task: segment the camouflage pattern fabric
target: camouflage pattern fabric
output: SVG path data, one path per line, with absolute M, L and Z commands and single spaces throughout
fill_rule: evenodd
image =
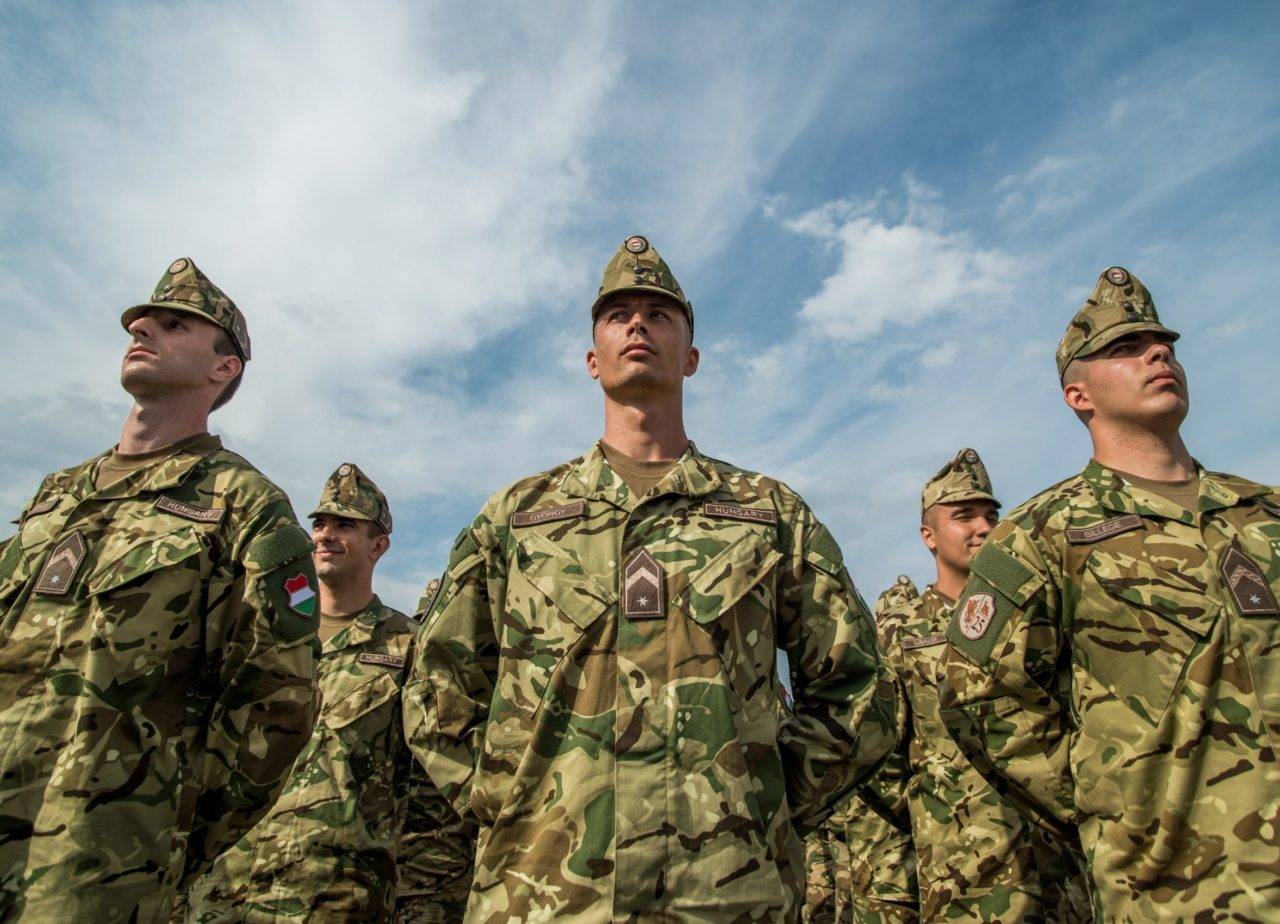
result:
M 915 845 L 921 917 L 926 920 L 1016 921 L 1027 920 L 1081 921 L 1090 918 L 1081 878 L 1074 874 L 1070 850 L 1055 840 L 1037 835 L 1015 810 L 965 759 L 948 735 L 942 722 L 938 691 L 947 644 L 945 635 L 952 604 L 930 584 L 918 600 L 898 605 L 885 613 L 880 623 L 881 654 L 898 683 L 907 708 L 901 713 L 908 780 L 905 793 Z M 1065 879 L 1061 885 L 1053 883 L 1056 876 Z
M 999 507 L 999 502 L 995 497 L 989 475 L 977 452 L 970 447 L 959 451 L 956 456 L 931 477 L 922 490 L 921 503 L 922 514 L 935 504 L 944 503 L 958 503 L 971 500 L 987 500 Z
M 675 300 L 684 311 L 692 334 L 694 323 L 693 308 L 667 264 L 645 237 L 634 235 L 626 239 L 606 266 L 596 299 L 591 308 L 590 314 L 594 324 L 601 307 L 610 296 L 622 292 L 653 292 Z
M 798 916 L 804 881 L 802 840 L 892 746 L 896 702 L 876 659 L 873 622 L 847 574 L 838 545 L 795 493 L 776 481 L 703 456 L 692 445 L 642 504 L 609 467 L 598 444 L 588 455 L 499 491 L 460 535 L 422 635 L 413 676 L 406 690 L 406 724 L 415 752 L 459 810 L 479 820 L 481 831 L 467 920 L 780 921 Z M 780 721 L 776 676 L 776 649 L 786 649 L 791 665 L 795 717 Z
M 877 599 L 874 613 L 877 620 L 891 606 L 919 598 L 920 594 L 916 586 L 907 575 L 899 575 L 894 584 L 881 593 Z
M 1062 380 L 1067 367 L 1074 359 L 1088 356 L 1127 334 L 1142 331 L 1152 331 L 1164 334 L 1176 341 L 1180 335 L 1164 326 L 1160 321 L 1153 299 L 1144 285 L 1123 267 L 1109 267 L 1100 276 L 1092 292 L 1070 323 L 1057 349 L 1056 362 L 1059 379 Z
M 190 258 L 182 257 L 172 262 L 157 284 L 149 301 L 126 309 L 121 316 L 121 324 L 127 330 L 130 324 L 146 311 L 156 307 L 193 315 L 218 326 L 229 334 L 242 361 L 248 362 L 251 357 L 251 345 L 244 315 L 231 299 L 206 276 Z
M 413 858 L 420 872 L 431 871 L 445 890 L 469 881 L 472 840 L 413 759 L 404 741 L 400 695 L 412 654 L 417 623 L 376 599 L 325 644 L 317 675 L 321 706 L 311 739 L 300 755 L 281 796 L 253 830 L 219 858 L 190 891 L 188 922 L 307 920 L 390 920 L 396 893 L 402 831 L 409 824 L 413 848 L 432 855 Z M 440 842 L 440 828 L 450 829 L 451 843 Z M 419 889 L 429 884 L 423 875 Z
M 1202 471 L 1196 512 L 1126 483 L 1116 473 L 1092 461 L 1081 474 L 1039 494 L 1015 510 L 993 531 L 974 562 L 971 578 L 950 622 L 944 721 L 974 763 L 1048 831 L 1079 839 L 1086 856 L 1095 916 L 1100 920 L 1264 921 L 1280 919 L 1280 803 L 1275 746 L 1280 737 L 1280 499 L 1275 489 L 1229 475 Z
M 277 797 L 294 758 L 309 738 L 315 711 L 312 688 L 317 652 L 311 541 L 298 525 L 285 495 L 242 459 L 209 436 L 95 491 L 94 471 L 105 455 L 49 476 L 23 514 L 20 531 L 0 558 L 0 810 L 6 835 L 0 843 L 0 919 L 95 921 L 164 920 L 179 885 L 189 882 L 250 828 Z
M 322 514 L 376 523 L 388 536 L 392 531 L 392 519 L 386 495 L 355 464 L 344 462 L 332 473 L 323 486 L 320 500 L 315 509 L 307 516 L 314 518 Z

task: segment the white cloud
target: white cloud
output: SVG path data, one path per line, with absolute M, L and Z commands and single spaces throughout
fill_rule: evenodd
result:
M 984 312 L 1007 291 L 1007 281 L 1016 270 L 1011 258 L 998 250 L 976 247 L 965 233 L 940 230 L 944 214 L 937 204 L 937 193 L 908 175 L 905 214 L 899 223 L 879 216 L 885 210 L 882 202 L 856 203 L 841 199 L 829 202 L 786 222 L 788 229 L 838 248 L 840 265 L 802 305 L 800 316 L 820 334 L 855 342 L 873 337 L 889 326 L 913 327 L 930 318 L 957 311 Z

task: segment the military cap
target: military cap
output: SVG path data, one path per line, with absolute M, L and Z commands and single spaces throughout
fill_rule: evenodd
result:
M 992 501 L 998 507 L 999 503 L 993 494 L 989 476 L 977 452 L 969 447 L 960 451 L 927 482 L 922 492 L 921 505 L 922 513 L 937 503 L 957 503 L 968 500 L 979 499 Z
M 150 301 L 126 309 L 121 318 L 122 325 L 127 330 L 130 324 L 150 308 L 162 308 L 194 315 L 217 325 L 229 334 L 242 361 L 247 362 L 251 357 L 250 341 L 245 318 L 234 302 L 205 276 L 190 258 L 182 257 L 172 262 L 154 289 Z
M 387 534 L 392 533 L 392 520 L 386 496 L 354 463 L 342 463 L 325 483 L 319 503 L 309 516 L 313 518 L 322 514 L 370 521 L 376 524 Z
M 694 322 L 693 309 L 667 264 L 644 236 L 634 235 L 626 239 L 605 268 L 597 298 L 590 309 L 593 325 L 603 304 L 612 294 L 630 291 L 647 291 L 664 295 L 676 301 L 684 311 L 692 334 Z
M 1101 274 L 1092 292 L 1070 323 L 1058 347 L 1056 357 L 1058 374 L 1061 381 L 1070 362 L 1077 358 L 1088 356 L 1127 334 L 1139 331 L 1158 331 L 1176 340 L 1180 335 L 1164 326 L 1160 321 L 1151 295 L 1144 285 L 1123 267 L 1112 266 Z

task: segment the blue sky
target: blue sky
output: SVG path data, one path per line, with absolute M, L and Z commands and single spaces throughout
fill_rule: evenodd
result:
M 583 370 L 589 307 L 605 261 L 628 234 L 645 233 L 666 257 L 695 304 L 703 365 L 687 389 L 687 429 L 703 451 L 788 480 L 834 530 L 864 595 L 872 598 L 902 570 L 924 583 L 933 567 L 916 534 L 921 483 L 963 445 L 979 449 L 1007 506 L 1081 468 L 1089 453 L 1085 432 L 1061 403 L 1052 364 L 1055 344 L 1102 268 L 1121 263 L 1146 282 L 1179 342 L 1193 390 L 1187 442 L 1205 465 L 1274 483 L 1280 476 L 1274 357 L 1280 347 L 1280 169 L 1280 8 L 1273 4 L 587 4 L 565 5 L 298 4 L 31 5 L 0 5 L 0 296 L 8 349 L 0 375 L 0 505 L 15 515 L 44 475 L 114 444 L 129 402 L 116 383 L 125 338 L 116 321 L 177 256 L 192 256 L 246 311 L 256 350 L 239 397 L 213 418 L 214 429 L 285 488 L 304 514 L 339 461 L 356 461 L 389 492 L 398 528 L 376 585 L 387 602 L 409 609 L 483 499 L 503 484 L 581 453 L 602 430 L 599 392 Z

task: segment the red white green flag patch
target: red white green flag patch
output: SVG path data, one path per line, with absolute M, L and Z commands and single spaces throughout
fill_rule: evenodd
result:
M 306 576 L 300 573 L 285 580 L 284 587 L 286 592 L 289 596 L 289 606 L 294 610 L 309 617 L 314 613 L 316 602 L 316 593 Z

